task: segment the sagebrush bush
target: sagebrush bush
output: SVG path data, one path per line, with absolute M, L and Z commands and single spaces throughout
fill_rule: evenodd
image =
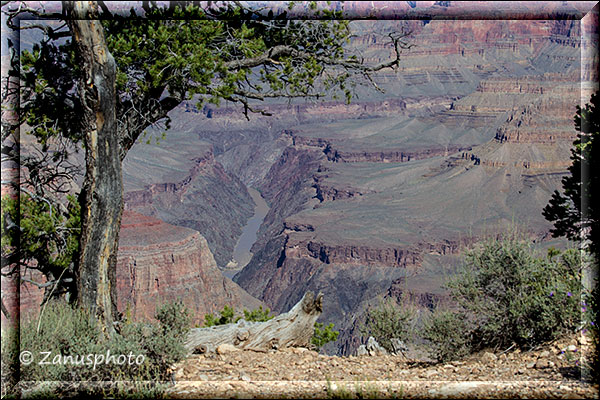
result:
M 468 322 L 463 315 L 453 310 L 443 310 L 437 307 L 423 322 L 422 336 L 429 342 L 430 351 L 435 358 L 441 362 L 446 362 L 462 358 L 470 353 L 471 339 L 470 335 L 471 327 L 468 326 Z
M 21 363 L 21 381 L 60 381 L 64 382 L 87 381 L 95 382 L 118 381 L 144 381 L 161 382 L 169 379 L 169 368 L 186 355 L 184 343 L 190 320 L 188 312 L 181 303 L 168 303 L 157 308 L 156 316 L 157 322 L 135 322 L 124 320 L 119 333 L 109 339 L 104 337 L 86 311 L 69 305 L 61 301 L 54 301 L 48 304 L 41 316 L 22 322 L 20 329 L 20 352 L 27 351 L 33 355 L 33 363 Z M 131 360 L 123 363 L 116 362 L 92 364 L 92 359 L 88 359 L 89 354 L 109 356 L 132 355 Z M 155 396 L 161 393 L 153 388 L 145 394 Z M 137 362 L 133 361 L 138 355 Z
M 416 315 L 413 306 L 404 301 L 402 305 L 390 298 L 380 299 L 376 307 L 369 307 L 365 313 L 365 319 L 360 328 L 361 334 L 365 336 L 373 336 L 378 343 L 389 352 L 395 352 L 391 340 L 395 338 L 405 342 L 413 335 L 414 331 L 413 327 Z
M 499 240 L 493 239 L 485 240 L 473 249 L 467 252 L 464 265 L 459 274 L 448 283 L 453 298 L 463 310 L 464 316 L 473 322 L 473 350 L 487 347 L 506 348 L 514 343 L 526 348 L 554 339 L 560 335 L 576 329 L 580 321 L 581 281 L 581 257 L 578 251 L 571 249 L 561 252 L 551 249 L 545 257 L 537 256 L 531 244 L 514 232 Z

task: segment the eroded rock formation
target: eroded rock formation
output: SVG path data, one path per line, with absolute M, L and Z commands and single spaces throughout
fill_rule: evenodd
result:
M 218 265 L 224 267 L 230 259 L 239 234 L 246 222 L 253 214 L 254 204 L 244 185 L 238 178 L 227 172 L 214 158 L 212 147 L 199 143 L 197 148 L 182 146 L 175 146 L 175 141 L 169 149 L 174 153 L 173 157 L 180 156 L 172 165 L 166 164 L 160 167 L 164 169 L 163 180 L 147 177 L 148 170 L 156 170 L 155 153 L 162 149 L 139 146 L 133 148 L 132 159 L 126 159 L 124 173 L 132 178 L 127 179 L 124 197 L 125 209 L 155 217 L 172 224 L 193 229 L 201 233 L 206 239 Z M 175 136 L 184 134 L 178 133 L 171 133 Z
M 120 234 L 119 255 L 117 265 L 117 277 L 119 309 L 123 311 L 129 309 L 135 319 L 145 319 L 152 318 L 158 305 L 168 301 L 181 300 L 190 310 L 194 322 L 200 322 L 205 314 L 220 311 L 224 305 L 230 305 L 239 310 L 243 308 L 252 309 L 257 308 L 261 303 L 255 299 L 228 278 L 224 277 L 220 272 L 205 239 L 197 231 L 168 224 L 160 220 L 125 210 Z
M 257 308 L 264 303 L 254 298 L 232 281 L 221 274 L 206 241 L 197 231 L 168 224 L 160 220 L 129 211 L 124 211 L 121 228 L 116 273 L 118 309 L 135 320 L 153 320 L 157 307 L 167 302 L 180 301 L 187 306 L 194 323 L 202 322 L 205 314 L 218 312 L 226 305 L 232 306 L 237 310 Z M 43 297 L 43 290 L 27 282 L 21 289 L 20 297 L 22 314 L 31 316 L 37 314 Z M 44 279 L 37 272 L 33 271 L 25 276 L 37 282 L 44 283 Z

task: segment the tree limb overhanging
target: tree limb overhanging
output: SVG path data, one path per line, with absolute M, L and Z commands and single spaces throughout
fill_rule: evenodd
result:
M 364 59 L 348 53 L 346 42 L 351 37 L 348 21 L 336 20 L 336 12 L 325 13 L 322 20 L 290 20 L 285 15 L 265 14 L 267 9 L 252 9 L 240 2 L 209 2 L 200 7 L 198 2 L 171 2 L 165 7 L 151 1 L 143 1 L 140 16 L 133 9 L 129 18 L 114 15 L 106 2 L 63 2 L 62 13 L 33 8 L 27 3 L 2 2 L 2 9 L 10 29 L 42 32 L 43 39 L 29 50 L 11 54 L 11 71 L 3 82 L 3 100 L 20 100 L 20 108 L 10 111 L 17 114 L 13 120 L 2 118 L 3 158 L 19 161 L 19 147 L 5 145 L 5 139 L 20 126 L 27 126 L 41 148 L 41 155 L 32 155 L 27 161 L 26 179 L 19 183 L 23 189 L 22 198 L 33 214 L 40 214 L 57 226 L 51 236 L 39 231 L 30 232 L 30 238 L 51 237 L 55 247 L 42 251 L 35 246 L 28 259 L 23 259 L 23 254 L 3 254 L 3 262 L 19 258 L 19 265 L 34 259 L 51 282 L 62 282 L 71 291 L 75 282 L 78 301 L 94 310 L 109 334 L 116 314 L 115 272 L 119 229 L 123 203 L 121 163 L 146 128 L 163 124 L 169 126 L 169 112 L 184 101 L 195 100 L 198 107 L 208 103 L 219 105 L 222 100 L 240 103 L 246 116 L 250 113 L 270 114 L 256 104 L 270 98 L 295 98 L 316 99 L 343 96 L 349 103 L 357 77 L 380 91 L 372 75 L 386 69 L 398 70 L 401 51 L 412 47 L 404 41 L 411 33 L 389 34 L 392 59 L 373 65 L 365 64 Z M 85 147 L 85 180 L 77 203 L 67 206 L 63 191 L 73 193 L 69 185 L 75 174 L 68 161 L 74 147 Z M 52 258 L 64 247 L 73 263 Z M 80 207 L 80 221 L 72 215 L 76 205 Z M 79 247 L 65 246 L 80 236 Z M 18 19 L 25 16 L 36 21 L 24 24 Z M 11 218 L 18 220 L 18 206 Z M 59 279 L 66 267 L 65 279 Z

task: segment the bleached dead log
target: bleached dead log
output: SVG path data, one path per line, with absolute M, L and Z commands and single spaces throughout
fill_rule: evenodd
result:
M 313 292 L 307 292 L 304 296 L 289 312 L 281 314 L 270 320 L 263 322 L 249 322 L 242 319 L 236 323 L 205 328 L 195 328 L 190 330 L 186 343 L 186 347 L 190 353 L 197 353 L 214 352 L 221 345 L 232 345 L 236 348 L 260 351 L 290 347 L 308 347 L 314 331 L 314 325 L 322 311 L 322 294 L 320 293 L 315 297 Z

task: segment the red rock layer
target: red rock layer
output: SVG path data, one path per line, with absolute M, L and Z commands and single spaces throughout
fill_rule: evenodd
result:
M 153 317 L 157 305 L 170 301 L 181 300 L 190 309 L 194 322 L 200 322 L 206 313 L 212 313 L 222 309 L 224 305 L 230 305 L 237 309 L 245 308 L 252 309 L 261 304 L 228 278 L 224 277 L 218 269 L 206 241 L 197 231 L 168 224 L 154 218 L 125 210 L 121 229 L 117 275 L 119 299 L 119 309 L 123 311 L 129 308 L 136 319 L 148 319 Z
M 357 151 L 337 150 L 335 143 L 331 140 L 319 137 L 310 137 L 302 136 L 293 131 L 286 131 L 292 138 L 292 144 L 296 147 L 300 148 L 305 147 L 322 149 L 329 161 L 340 162 L 380 162 L 384 163 L 393 162 L 395 163 L 441 156 L 461 151 L 470 150 L 471 146 L 463 146 L 453 145 L 445 147 L 432 147 L 424 149 L 408 150 L 393 149 L 384 151 L 371 150 Z
M 218 312 L 226 305 L 233 306 L 236 310 L 253 309 L 262 304 L 228 278 L 224 277 L 218 269 L 206 241 L 197 231 L 168 224 L 157 219 L 125 210 L 123 217 L 120 234 L 119 252 L 116 269 L 118 306 L 120 312 L 127 313 L 137 320 L 149 320 L 154 317 L 157 306 L 169 301 L 181 300 L 189 309 L 194 323 L 201 323 L 205 314 Z M 25 316 L 37 315 L 44 291 L 29 283 L 21 285 L 20 297 L 21 313 Z M 31 271 L 26 274 L 29 279 L 42 283 L 45 279 L 36 271 Z

